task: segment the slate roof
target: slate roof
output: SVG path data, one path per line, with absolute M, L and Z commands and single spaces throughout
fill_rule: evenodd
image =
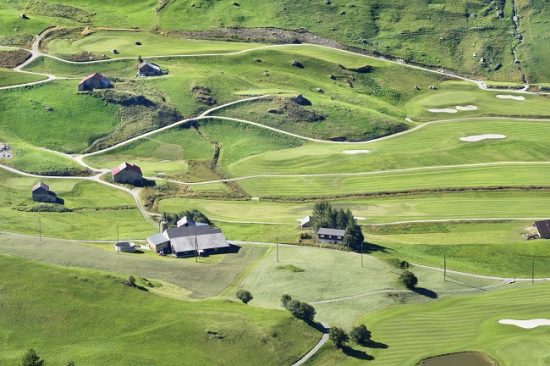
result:
M 200 226 L 181 227 L 169 229 L 164 232 L 164 236 L 170 239 L 171 245 L 174 252 L 178 253 L 199 250 L 205 250 L 230 247 L 220 229 L 200 225 Z
M 149 62 L 145 61 L 144 61 L 139 64 L 138 65 L 138 69 L 140 69 L 146 66 L 148 66 L 156 70 L 161 71 L 160 66 L 154 63 Z
M 343 237 L 344 236 L 346 231 L 344 230 L 339 229 L 323 228 L 319 228 L 318 233 L 320 235 L 326 235 Z
M 112 169 L 112 175 L 116 175 L 122 171 L 128 169 L 142 175 L 142 172 L 139 166 L 129 163 L 125 162 Z
M 109 82 L 108 78 L 107 78 L 103 75 L 96 72 L 96 73 L 91 74 L 81 80 L 79 84 L 81 84 L 89 80 L 96 79 L 94 80 L 103 81 Z
M 147 241 L 153 245 L 159 245 L 170 241 L 169 240 L 163 233 L 157 233 L 147 238 Z

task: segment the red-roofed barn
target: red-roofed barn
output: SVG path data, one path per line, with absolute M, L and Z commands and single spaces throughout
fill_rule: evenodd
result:
M 114 181 L 118 183 L 124 183 L 136 185 L 142 183 L 142 172 L 140 168 L 136 165 L 125 162 L 112 169 L 112 176 Z

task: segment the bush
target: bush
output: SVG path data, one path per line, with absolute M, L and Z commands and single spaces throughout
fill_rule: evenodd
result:
M 129 278 L 123 282 L 124 284 L 125 285 L 129 287 L 136 287 L 136 281 L 134 277 L 133 276 L 129 276 Z
M 365 325 L 361 324 L 360 326 L 354 327 L 350 333 L 350 336 L 352 340 L 356 343 L 360 345 L 365 345 L 371 338 L 371 333 L 367 328 Z
M 399 279 L 404 286 L 410 289 L 414 289 L 418 283 L 418 278 L 411 272 L 407 270 L 406 270 L 400 275 Z
M 349 341 L 349 337 L 343 329 L 338 327 L 334 327 L 330 329 L 329 333 L 329 337 L 330 339 L 334 344 L 337 348 L 341 348 Z
M 291 312 L 294 317 L 301 319 L 307 322 L 313 322 L 314 318 L 316 314 L 314 307 L 307 303 L 296 300 L 289 300 L 285 308 L 290 312 Z
M 244 303 L 246 304 L 252 300 L 253 298 L 253 297 L 249 290 L 239 289 L 236 294 L 236 298 L 240 300 Z

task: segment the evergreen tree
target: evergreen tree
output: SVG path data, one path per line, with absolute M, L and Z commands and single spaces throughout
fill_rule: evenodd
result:
M 343 239 L 343 243 L 350 248 L 355 249 L 359 248 L 364 241 L 364 237 L 360 226 L 353 220 L 353 223 L 350 223 L 346 229 L 346 232 Z
M 45 362 L 44 360 L 40 359 L 40 358 L 35 351 L 31 348 L 24 354 L 21 360 L 20 366 L 43 366 Z

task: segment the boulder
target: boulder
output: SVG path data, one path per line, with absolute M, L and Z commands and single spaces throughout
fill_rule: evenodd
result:
M 301 94 L 294 97 L 290 98 L 294 103 L 304 106 L 308 106 L 312 105 L 311 101 L 310 101 L 302 95 Z

